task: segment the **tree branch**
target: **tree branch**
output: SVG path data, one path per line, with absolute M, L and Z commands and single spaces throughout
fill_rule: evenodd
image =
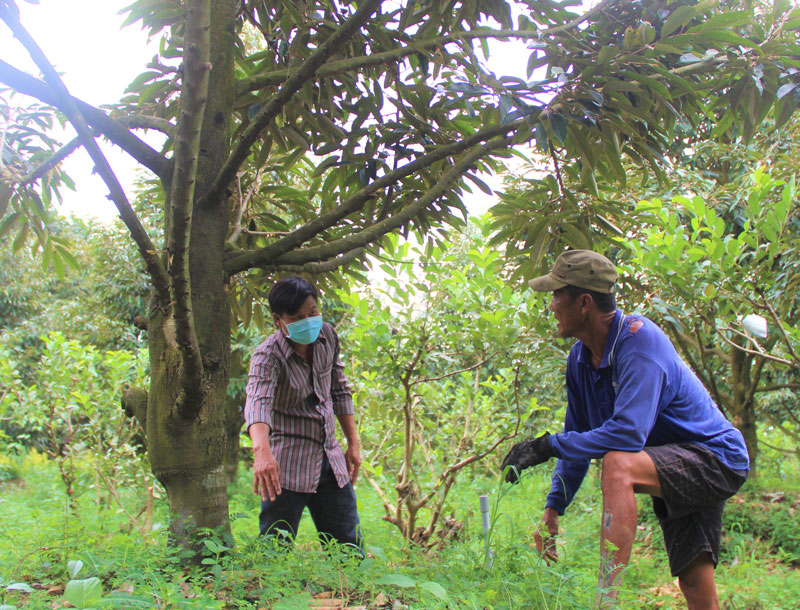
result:
M 358 248 L 348 252 L 345 254 L 324 262 L 310 262 L 303 265 L 277 265 L 270 268 L 278 272 L 305 273 L 315 275 L 327 273 L 346 265 L 363 256 L 366 252 L 366 248 Z
M 152 129 L 160 132 L 173 139 L 176 134 L 176 126 L 167 120 L 159 117 L 144 115 L 130 115 L 119 117 L 117 120 L 126 127 L 133 129 Z
M 19 184 L 28 185 L 37 181 L 54 168 L 76 150 L 81 144 L 80 138 L 74 138 L 60 149 L 51 157 L 21 179 Z
M 439 48 L 454 42 L 467 41 L 491 38 L 503 39 L 538 40 L 576 27 L 599 12 L 612 2 L 606 0 L 570 22 L 544 30 L 497 30 L 485 28 L 459 32 L 427 40 L 415 41 L 413 45 L 355 58 L 334 61 L 320 66 L 317 73 L 319 77 L 330 77 L 346 72 L 357 72 L 366 68 L 394 63 L 401 59 L 424 50 Z M 271 86 L 279 86 L 291 77 L 291 69 L 287 68 L 270 72 L 239 81 L 236 87 L 236 96 Z
M 676 340 L 684 357 L 701 382 L 715 397 L 715 402 L 719 405 L 722 403 L 721 396 L 716 386 L 704 373 L 704 366 L 702 367 L 692 358 L 691 346 L 700 351 L 703 349 L 693 338 L 682 332 L 673 322 L 665 321 L 668 325 L 672 335 Z M 714 379 L 712 374 L 711 379 Z
M 186 420 L 196 417 L 203 404 L 203 364 L 194 324 L 189 266 L 189 244 L 202 124 L 207 99 L 210 67 L 210 0 L 194 0 L 186 3 L 186 16 L 181 107 L 179 112 L 170 199 L 170 227 L 168 247 L 171 261 L 170 266 L 171 289 L 174 301 L 173 313 L 176 326 L 176 339 L 182 356 L 181 379 L 181 392 L 176 404 L 178 414 Z
M 117 146 L 126 152 L 139 163 L 161 178 L 169 177 L 171 162 L 134 135 L 119 121 L 109 116 L 102 111 L 76 98 L 68 97 L 68 100 L 76 105 L 88 124 Z M 56 94 L 46 84 L 17 69 L 0 59 L 0 81 L 5 83 L 18 92 L 30 96 L 59 109 L 61 102 Z
M 795 441 L 800 442 L 800 435 L 788 429 L 784 426 L 782 422 L 778 421 L 775 417 L 768 413 L 765 415 L 772 425 L 781 430 L 784 434 L 790 438 L 794 439 Z
M 208 192 L 204 195 L 203 199 L 215 200 L 221 198 L 225 190 L 232 181 L 249 154 L 252 146 L 262 132 L 280 113 L 284 107 L 309 79 L 314 77 L 319 67 L 350 38 L 357 35 L 358 31 L 380 4 L 380 0 L 365 0 L 355 13 L 323 43 L 318 47 L 300 67 L 271 98 L 253 119 L 239 138 L 231 154 Z
M 800 361 L 793 349 L 791 341 L 785 330 L 777 313 L 767 299 L 762 297 L 763 306 L 769 311 L 771 317 L 780 333 L 782 340 L 788 351 L 791 357 L 795 362 Z
M 241 224 L 244 213 L 254 196 L 261 187 L 263 176 L 263 169 L 257 168 L 251 184 L 246 194 L 242 192 L 241 181 L 241 175 L 237 175 L 237 188 L 239 199 L 239 205 L 237 206 L 236 215 L 234 222 L 234 228 L 227 242 L 233 246 L 242 233 L 253 235 L 265 235 L 274 236 L 275 233 L 261 233 L 243 229 Z M 278 234 L 283 235 L 288 234 L 283 232 Z
M 481 158 L 494 149 L 510 145 L 514 138 L 497 138 L 470 152 L 447 171 L 434 186 L 416 201 L 404 208 L 394 215 L 370 226 L 351 236 L 306 249 L 288 253 L 271 262 L 275 264 L 300 264 L 326 259 L 349 251 L 354 248 L 364 247 L 374 242 L 381 237 L 407 223 L 431 204 L 445 194 L 453 184 Z
M 706 378 L 709 384 L 711 390 L 719 407 L 724 411 L 728 405 L 723 405 L 723 396 L 718 387 L 713 368 L 709 363 L 706 353 L 705 348 L 702 344 L 701 330 L 698 322 L 695 320 L 694 327 L 695 339 L 702 367 L 707 373 Z
M 756 389 L 756 392 L 760 393 L 764 393 L 777 391 L 785 389 L 796 390 L 800 390 L 800 383 L 785 383 L 783 384 L 777 384 L 769 386 L 762 386 Z
M 468 367 L 446 373 L 436 377 L 421 378 L 413 382 L 412 385 L 415 385 L 433 381 L 437 381 L 454 376 L 477 369 L 495 357 L 499 351 L 495 351 L 476 363 Z
M 123 190 L 111 168 L 98 146 L 83 116 L 54 68 L 37 44 L 18 20 L 18 16 L 11 8 L 12 4 L 0 4 L 0 19 L 6 22 L 16 38 L 22 43 L 41 72 L 56 101 L 55 106 L 62 110 L 75 128 L 81 141 L 95 164 L 96 169 L 109 189 L 110 195 L 139 250 L 145 262 L 156 292 L 157 297 L 164 307 L 169 301 L 168 282 L 166 272 L 146 231 L 131 207 Z
M 224 270 L 231 275 L 256 267 L 267 265 L 279 257 L 290 252 L 321 232 L 333 226 L 339 221 L 362 208 L 377 192 L 390 186 L 439 160 L 451 157 L 493 137 L 515 131 L 528 122 L 530 117 L 488 128 L 456 142 L 439 148 L 418 158 L 374 181 L 329 212 L 322 214 L 312 221 L 293 231 L 283 238 L 259 250 L 240 253 L 227 261 Z
M 783 453 L 787 455 L 800 455 L 800 450 L 796 449 L 786 449 L 775 446 L 764 440 L 760 438 L 759 442 L 760 446 L 762 444 L 767 447 L 771 449 L 780 453 Z
M 732 341 L 720 333 L 719 334 L 723 341 L 724 341 L 737 350 L 782 364 L 794 369 L 800 368 L 800 364 L 799 363 L 772 355 L 759 349 L 749 349 Z M 759 347 L 757 342 L 750 336 L 731 327 L 722 330 L 729 330 L 736 334 L 744 337 Z

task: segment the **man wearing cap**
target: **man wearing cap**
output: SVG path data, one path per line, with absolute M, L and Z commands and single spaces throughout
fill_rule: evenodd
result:
M 602 459 L 601 565 L 596 607 L 615 607 L 617 579 L 629 560 L 637 524 L 636 493 L 649 494 L 661 526 L 673 576 L 677 576 L 690 610 L 719 609 L 714 576 L 720 544 L 722 510 L 726 500 L 736 492 L 747 477 L 750 462 L 742 434 L 725 418 L 699 380 L 679 356 L 668 338 L 650 319 L 617 311 L 614 292 L 617 275 L 614 264 L 602 255 L 586 250 L 571 250 L 560 255 L 550 273 L 528 282 L 534 290 L 552 292 L 551 310 L 556 318 L 559 337 L 578 339 L 568 355 L 566 377 L 568 405 L 563 432 L 515 444 L 503 461 L 506 481 L 517 482 L 519 471 L 558 457 L 543 517 L 547 538 L 536 535 L 536 546 L 549 562 L 557 559 L 555 537 L 558 533 L 558 521 L 579 488 L 592 458 Z

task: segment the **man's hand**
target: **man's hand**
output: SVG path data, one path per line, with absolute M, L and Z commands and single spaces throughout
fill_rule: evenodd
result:
M 348 444 L 348 448 L 344 455 L 350 478 L 352 483 L 355 483 L 357 478 L 362 460 L 360 456 L 360 451 L 357 443 Z
M 337 417 L 348 444 L 348 448 L 344 455 L 351 482 L 355 483 L 362 461 L 360 455 L 359 443 L 358 436 L 353 415 L 338 415 Z
M 558 557 L 556 543 L 556 537 L 559 531 L 558 514 L 553 508 L 546 508 L 543 520 L 543 528 L 535 532 L 534 537 L 536 549 L 544 558 L 547 565 L 558 561 Z
M 253 487 L 255 493 L 261 496 L 262 500 L 266 501 L 268 496 L 271 502 L 281 493 L 281 489 L 279 480 L 280 472 L 280 468 L 276 460 L 269 447 L 254 448 L 254 462 L 253 466 L 254 480 Z
M 517 483 L 519 478 L 519 473 L 525 469 L 542 463 L 554 456 L 549 437 L 549 432 L 535 439 L 519 443 L 513 446 L 504 459 L 502 463 L 502 470 L 505 471 L 505 481 L 511 483 Z

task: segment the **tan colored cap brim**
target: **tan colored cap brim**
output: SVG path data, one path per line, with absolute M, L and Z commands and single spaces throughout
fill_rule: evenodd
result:
M 552 292 L 568 285 L 564 282 L 552 277 L 551 273 L 546 275 L 529 280 L 529 286 L 534 290 L 544 292 Z

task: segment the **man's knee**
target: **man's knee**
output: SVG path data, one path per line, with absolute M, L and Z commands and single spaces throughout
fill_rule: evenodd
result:
M 603 491 L 609 488 L 616 488 L 620 486 L 633 486 L 633 470 L 630 457 L 634 454 L 620 451 L 610 451 L 602 458 L 602 476 L 601 476 Z
M 610 451 L 604 457 L 602 461 L 602 474 L 601 481 L 603 493 L 607 491 L 632 488 L 636 493 L 648 493 L 652 495 L 660 495 L 660 489 L 657 472 L 651 458 L 644 451 L 636 452 Z

